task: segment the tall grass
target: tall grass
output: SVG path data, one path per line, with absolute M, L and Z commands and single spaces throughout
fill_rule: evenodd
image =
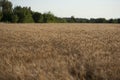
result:
M 0 26 L 0 80 L 120 80 L 120 25 L 118 24 L 7 24 L 1 23 Z

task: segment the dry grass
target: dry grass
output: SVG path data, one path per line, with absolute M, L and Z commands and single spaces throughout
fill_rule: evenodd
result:
M 0 80 L 120 80 L 120 24 L 5 24 L 1 23 L 0 26 Z

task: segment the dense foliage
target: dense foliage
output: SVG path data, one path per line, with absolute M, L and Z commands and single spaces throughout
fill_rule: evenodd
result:
M 33 22 L 38 23 L 120 23 L 120 18 L 118 19 L 110 19 L 108 20 L 104 18 L 95 18 L 97 19 L 93 18 L 89 19 L 83 18 L 76 18 L 73 16 L 66 18 L 62 18 L 54 16 L 55 15 L 50 12 L 46 13 L 41 14 L 43 13 L 41 13 L 32 11 L 30 7 L 25 7 L 17 6 L 14 8 L 12 8 L 12 3 L 10 1 L 6 0 L 1 0 L 0 3 L 0 20 L 1 22 L 5 22 L 20 23 L 35 23 Z

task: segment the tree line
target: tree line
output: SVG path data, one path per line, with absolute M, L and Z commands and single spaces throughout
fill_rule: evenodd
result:
M 75 18 L 74 16 L 68 17 L 63 18 L 55 16 L 55 15 L 50 12 L 44 13 L 43 14 L 39 12 L 36 12 L 32 11 L 30 7 L 25 7 L 17 6 L 13 8 L 12 5 L 12 3 L 10 1 L 6 0 L 0 0 L 0 22 L 16 23 L 120 23 L 120 18 L 116 19 L 110 19 L 108 20 L 104 18 L 95 18 L 97 19 L 93 18 L 89 19 L 83 18 Z

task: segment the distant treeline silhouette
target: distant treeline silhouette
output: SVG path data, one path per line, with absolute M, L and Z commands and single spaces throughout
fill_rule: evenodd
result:
M 44 13 L 43 14 L 39 12 L 36 12 L 32 11 L 30 7 L 25 7 L 17 6 L 14 8 L 12 7 L 12 3 L 10 1 L 6 0 L 0 0 L 0 20 L 1 22 L 16 23 L 120 23 L 120 18 L 116 19 L 110 19 L 108 20 L 104 18 L 95 18 L 97 19 L 93 18 L 89 19 L 83 18 L 75 18 L 74 16 L 68 17 L 63 18 L 55 16 L 55 15 L 50 12 Z

